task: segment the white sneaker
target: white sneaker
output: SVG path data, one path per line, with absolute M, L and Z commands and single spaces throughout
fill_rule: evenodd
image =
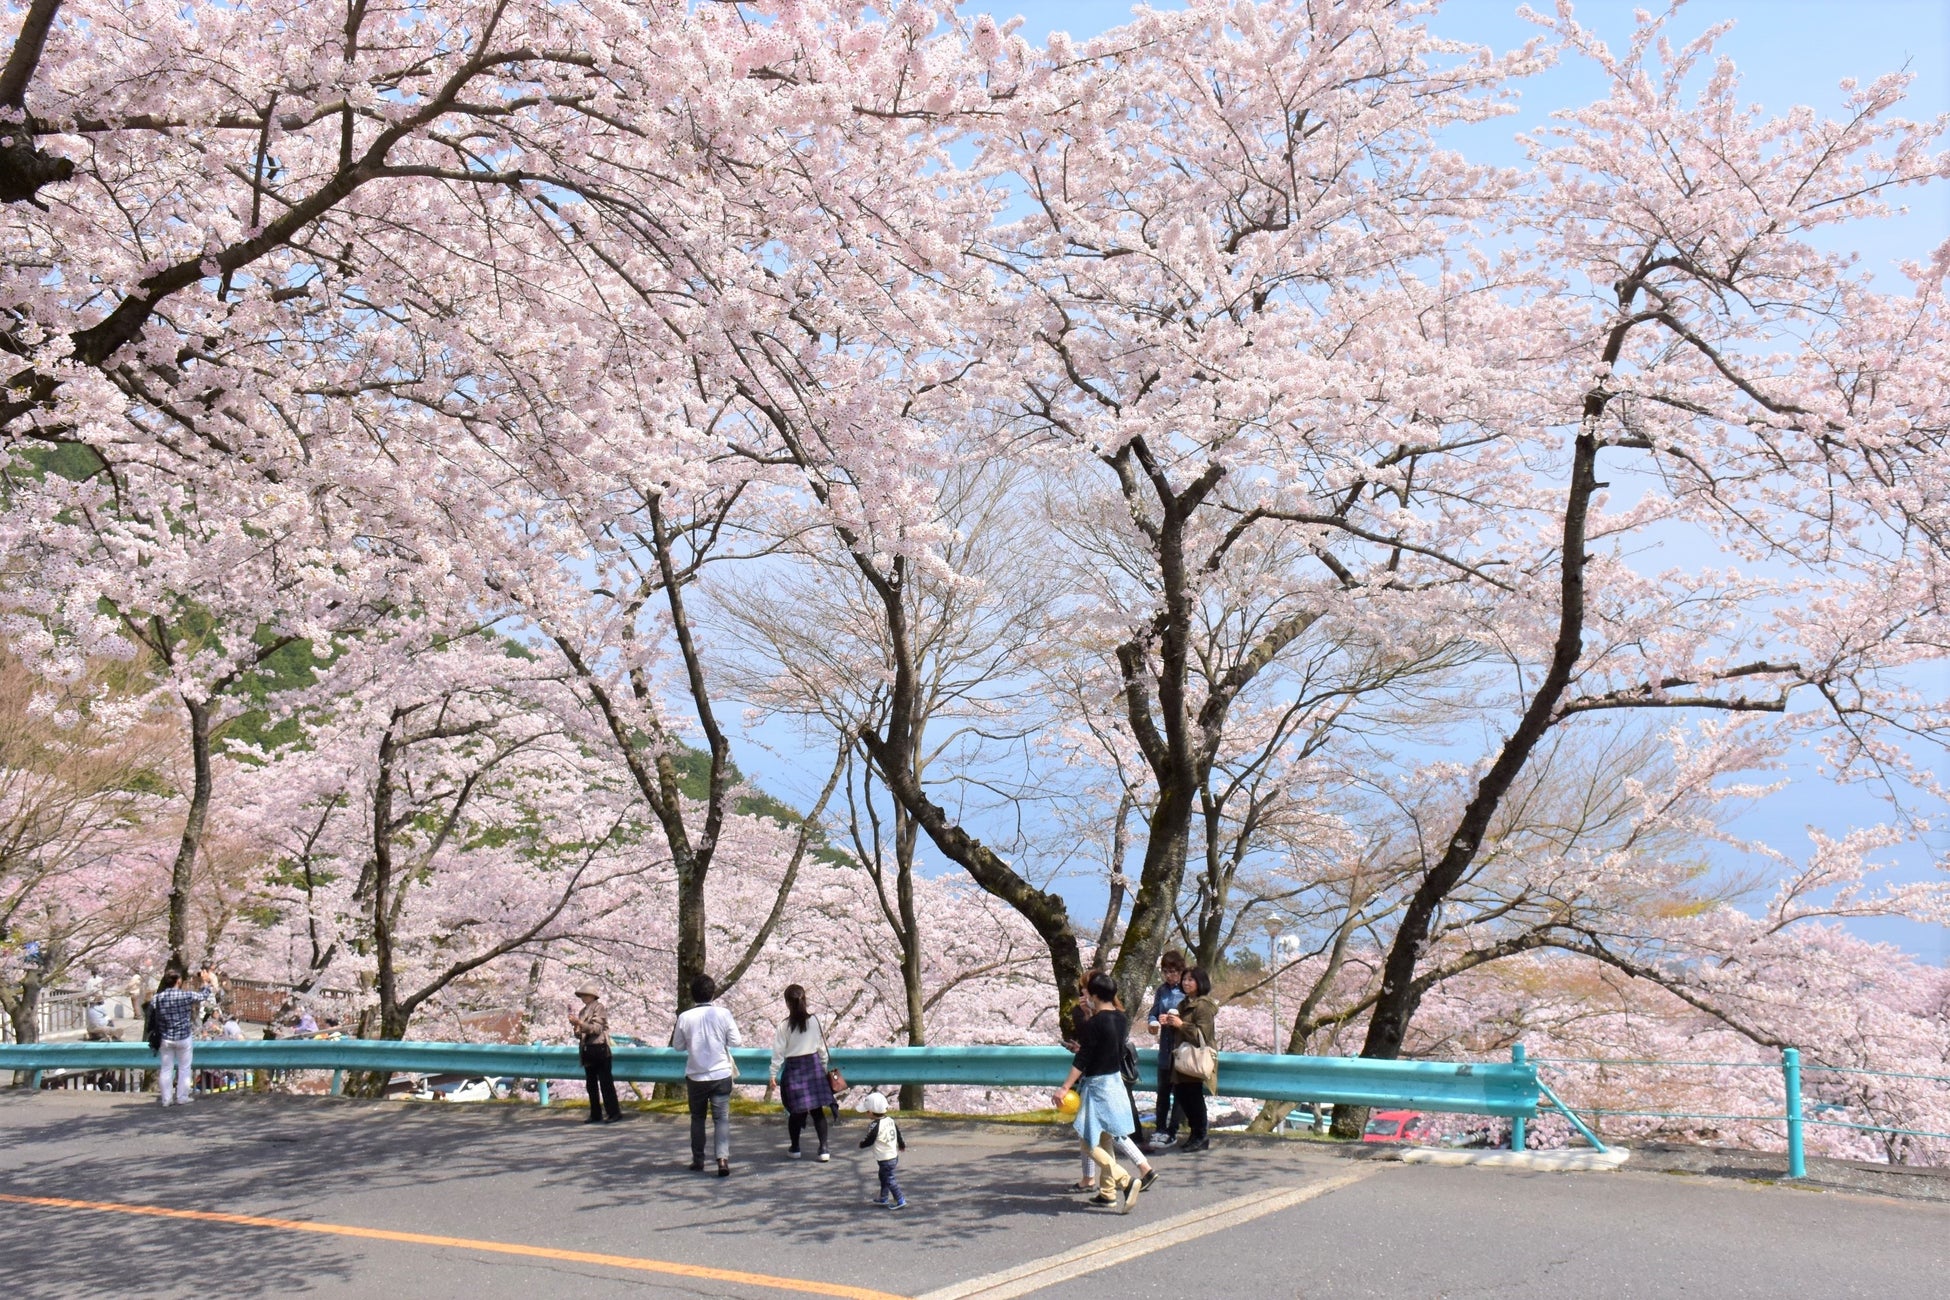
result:
M 826 1151 L 820 1151 L 817 1156 L 818 1162 L 823 1163 L 830 1162 L 831 1158 L 830 1153 Z

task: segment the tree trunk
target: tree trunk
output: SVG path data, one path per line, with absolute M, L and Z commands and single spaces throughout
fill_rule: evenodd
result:
M 906 1004 L 908 1046 L 926 1046 L 925 1002 L 922 978 L 922 937 L 914 895 L 913 869 L 919 826 L 897 802 L 894 809 L 897 870 L 896 899 L 900 922 L 901 968 Z M 905 1083 L 900 1087 L 899 1102 L 902 1111 L 919 1111 L 925 1108 L 925 1084 Z
M 193 777 L 191 797 L 177 853 L 172 866 L 168 906 L 168 943 L 170 963 L 186 974 L 191 970 L 188 951 L 189 910 L 194 868 L 203 838 L 212 791 L 210 709 L 208 703 L 184 699 L 184 704 L 189 716 Z
M 0 107 L 18 111 L 17 125 L 4 136 L 6 143 L 0 147 L 0 204 L 25 202 L 46 206 L 36 197 L 43 186 L 72 179 L 75 170 L 72 160 L 49 154 L 34 144 L 34 122 L 24 113 L 27 87 L 31 82 L 62 0 L 31 0 L 4 70 L 0 70 Z
M 1139 881 L 1113 975 L 1126 1005 L 1135 1007 L 1149 985 L 1166 942 L 1182 882 L 1196 799 L 1211 759 L 1195 730 L 1188 698 L 1192 623 L 1196 612 L 1185 539 L 1191 517 L 1226 472 L 1222 466 L 1211 464 L 1183 490 L 1175 490 L 1140 437 L 1107 458 L 1157 561 L 1163 608 L 1147 629 L 1117 649 L 1127 720 L 1157 787 Z M 1147 524 L 1146 482 L 1156 503 L 1156 521 Z M 1150 673 L 1149 650 L 1155 639 L 1158 661 L 1155 677 Z M 1156 686 L 1156 718 L 1152 709 L 1151 682 Z
M 13 1030 L 15 1043 L 38 1043 L 38 1006 L 43 984 L 43 973 L 38 969 L 30 967 L 23 971 L 18 996 L 8 1002 L 6 1009 Z
M 1127 1006 L 1136 1004 L 1150 985 L 1158 960 L 1169 941 L 1173 909 L 1182 885 L 1193 804 L 1191 782 L 1173 781 L 1163 792 L 1154 807 L 1138 887 L 1135 892 L 1113 974 Z
M 881 573 L 857 547 L 851 552 L 859 569 L 881 601 L 894 670 L 883 735 L 862 726 L 860 740 L 890 793 L 942 854 L 965 870 L 978 886 L 1016 910 L 1033 927 L 1048 949 L 1056 988 L 1059 1024 L 1066 1024 L 1077 1001 L 1083 972 L 1078 939 L 1061 896 L 1038 888 L 967 831 L 928 796 L 920 778 L 920 724 L 924 722 L 916 655 L 905 598 L 907 562 L 897 557 L 891 576 Z
M 1035 887 L 980 841 L 969 834 L 926 795 L 907 764 L 894 756 L 887 743 L 868 730 L 861 737 L 890 792 L 904 805 L 940 852 L 965 870 L 978 886 L 1016 910 L 1031 925 L 1048 949 L 1058 1001 L 1059 1024 L 1065 1024 L 1076 1004 L 1083 972 L 1080 945 L 1062 896 Z
M 1560 625 L 1552 662 L 1518 725 L 1479 784 L 1443 854 L 1409 901 L 1382 969 L 1381 997 L 1374 1008 L 1362 1056 L 1389 1060 L 1399 1056 L 1406 1029 L 1420 999 L 1413 975 L 1437 910 L 1473 862 L 1495 814 L 1532 752 L 1552 724 L 1553 714 L 1570 681 L 1580 650 L 1584 606 L 1585 526 L 1591 496 L 1595 491 L 1596 438 L 1588 430 L 1577 438 L 1570 496 L 1564 518 Z
M 1199 885 L 1198 931 L 1194 939 L 1194 963 L 1209 970 L 1217 968 L 1224 959 L 1223 945 L 1230 878 L 1223 861 L 1221 811 L 1202 784 L 1201 797 L 1205 847 L 1204 862 Z
M 400 1014 L 394 944 L 392 893 L 393 863 L 392 844 L 394 769 L 401 745 L 397 734 L 402 715 L 396 710 L 380 742 L 374 785 L 371 828 L 372 850 L 370 913 L 375 986 L 378 1000 L 376 1013 L 379 1038 L 397 1041 L 404 1038 L 405 1018 Z M 345 1079 L 346 1095 L 374 1098 L 383 1098 L 391 1073 L 383 1071 L 356 1071 Z M 365 1034 L 371 1020 L 362 1015 L 361 1036 Z
M 708 973 L 708 955 L 703 872 L 693 863 L 679 862 L 677 884 L 677 1009 L 680 1014 L 695 1005 L 691 993 L 691 981 L 695 976 Z
M 1585 400 L 1583 423 L 1575 441 L 1571 478 L 1562 524 L 1559 624 L 1550 663 L 1519 722 L 1476 789 L 1442 855 L 1410 899 L 1383 965 L 1380 995 L 1374 1007 L 1361 1056 L 1374 1059 L 1396 1059 L 1423 992 L 1413 978 L 1436 913 L 1476 857 L 1493 818 L 1532 753 L 1555 721 L 1555 712 L 1570 683 L 1582 648 L 1582 626 L 1585 607 L 1586 527 L 1591 500 L 1598 488 L 1595 473 L 1599 444 L 1594 430 L 1608 398 L 1596 389 Z M 1337 1109 L 1332 1131 L 1338 1137 L 1356 1137 L 1367 1116 Z M 1604 353 L 1607 366 L 1616 360 L 1629 325 L 1621 322 L 1613 330 Z M 1635 285 L 1621 287 L 1621 304 L 1636 295 Z
M 1136 803 L 1127 789 L 1121 796 L 1114 822 L 1109 859 L 1109 890 L 1104 918 L 1101 924 L 1091 965 L 1093 970 L 1105 967 L 1114 944 L 1128 882 L 1123 870 L 1128 852 L 1128 815 Z M 1127 1003 L 1134 1007 L 1139 1004 Z

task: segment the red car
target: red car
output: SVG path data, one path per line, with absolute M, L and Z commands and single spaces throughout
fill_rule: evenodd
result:
M 1425 1136 L 1434 1128 L 1429 1116 L 1406 1110 L 1378 1110 L 1371 1113 L 1362 1138 L 1363 1142 L 1412 1142 Z

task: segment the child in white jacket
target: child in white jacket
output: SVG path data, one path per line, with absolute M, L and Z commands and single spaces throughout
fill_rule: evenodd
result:
M 897 1173 L 899 1152 L 905 1149 L 905 1141 L 894 1118 L 888 1114 L 886 1098 L 880 1092 L 870 1092 L 861 1103 L 862 1111 L 875 1117 L 860 1145 L 861 1149 L 871 1147 L 878 1164 L 879 1192 L 873 1203 L 889 1209 L 903 1209 L 907 1203 L 898 1181 Z

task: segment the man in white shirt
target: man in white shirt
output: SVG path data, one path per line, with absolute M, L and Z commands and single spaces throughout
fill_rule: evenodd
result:
M 670 1045 L 687 1053 L 686 1074 L 691 1130 L 692 1172 L 704 1170 L 705 1111 L 710 1110 L 718 1176 L 725 1177 L 730 1173 L 729 1101 L 738 1071 L 730 1050 L 743 1045 L 740 1033 L 730 1012 L 714 1003 L 716 984 L 707 974 L 694 977 L 689 991 L 695 1005 L 677 1018 Z
M 118 1041 L 121 1035 L 116 1031 L 105 1000 L 99 996 L 88 1003 L 85 1012 L 85 1040 L 90 1041 Z

